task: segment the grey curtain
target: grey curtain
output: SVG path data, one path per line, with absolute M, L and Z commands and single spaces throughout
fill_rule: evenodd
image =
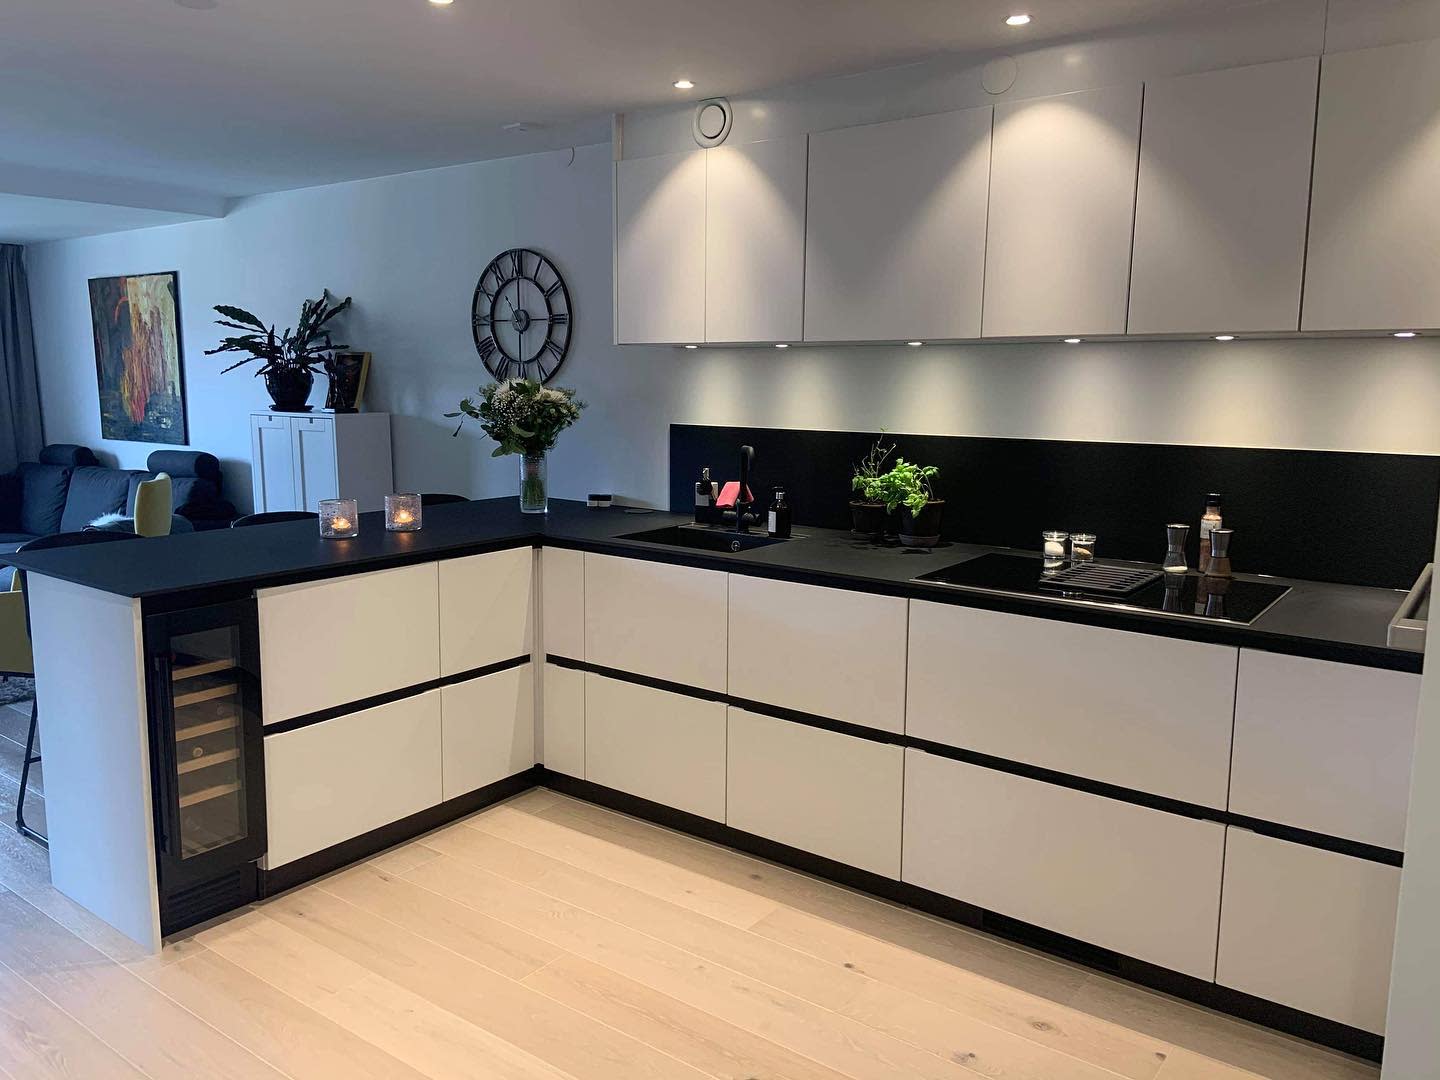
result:
M 13 470 L 20 461 L 35 461 L 43 444 L 41 415 L 28 286 L 22 247 L 18 245 L 0 245 L 0 475 Z

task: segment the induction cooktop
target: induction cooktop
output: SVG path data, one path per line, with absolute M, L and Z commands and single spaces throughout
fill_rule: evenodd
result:
M 1069 563 L 1047 571 L 1041 557 L 993 553 L 927 573 L 914 580 L 943 585 L 1078 602 L 1096 606 L 1131 609 L 1167 615 L 1244 624 L 1253 622 L 1289 591 L 1289 586 L 1244 580 L 1204 578 L 1194 572 L 1183 575 L 1160 574 L 1126 593 L 1110 593 L 1076 588 L 1067 583 Z M 1138 571 L 1137 580 L 1147 578 L 1143 567 L 1120 567 Z M 1093 564 L 1108 567 L 1114 564 Z

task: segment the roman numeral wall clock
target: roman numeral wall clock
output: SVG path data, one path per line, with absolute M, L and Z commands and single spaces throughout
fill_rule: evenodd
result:
M 553 379 L 567 355 L 574 326 L 568 289 L 557 268 L 548 258 L 533 250 L 516 248 L 504 252 L 491 261 L 479 278 L 472 304 L 472 323 L 475 345 L 487 370 L 498 380 L 524 377 L 543 383 Z

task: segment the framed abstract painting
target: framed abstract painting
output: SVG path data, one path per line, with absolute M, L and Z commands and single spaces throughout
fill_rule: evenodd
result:
M 90 279 L 89 290 L 97 371 L 102 439 L 184 445 L 188 440 L 179 320 L 178 273 L 164 273 Z

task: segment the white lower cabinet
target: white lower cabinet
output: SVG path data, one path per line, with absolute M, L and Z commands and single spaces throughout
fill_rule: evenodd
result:
M 903 881 L 1127 955 L 1206 980 L 1214 979 L 1225 827 L 979 767 L 909 749 L 905 761 Z
M 415 696 L 265 738 L 266 803 L 268 840 L 267 869 L 273 869 L 438 804 L 442 798 L 442 727 L 440 690 L 432 690 Z
M 900 878 L 904 749 L 732 708 L 728 709 L 728 739 L 726 823 L 732 827 L 894 879 Z
M 731 574 L 729 580 L 729 692 L 736 697 L 893 732 L 904 731 L 907 601 L 902 598 Z
M 543 668 L 542 759 L 547 769 L 581 779 L 585 778 L 585 672 L 546 663 Z
M 443 799 L 452 799 L 532 768 L 535 763 L 534 684 L 532 664 L 526 664 L 441 688 L 443 727 Z
M 545 547 L 540 549 L 541 628 L 543 637 L 543 653 L 581 661 L 585 660 L 585 642 L 584 608 L 585 600 L 584 553 L 569 549 Z
M 465 557 L 442 560 L 438 564 L 441 674 L 448 677 L 531 654 L 535 606 L 533 586 L 535 549 L 529 546 Z
M 926 601 L 911 601 L 905 731 L 918 738 L 1224 810 L 1229 782 L 1237 654 L 1235 648 Z
M 721 822 L 725 821 L 726 768 L 726 706 L 721 702 L 704 700 L 588 673 L 585 677 L 585 779 L 668 806 Z
M 1383 1033 L 1401 872 L 1398 868 L 1230 828 L 1228 832 L 1217 975 L 1219 984 L 1375 1033 Z

